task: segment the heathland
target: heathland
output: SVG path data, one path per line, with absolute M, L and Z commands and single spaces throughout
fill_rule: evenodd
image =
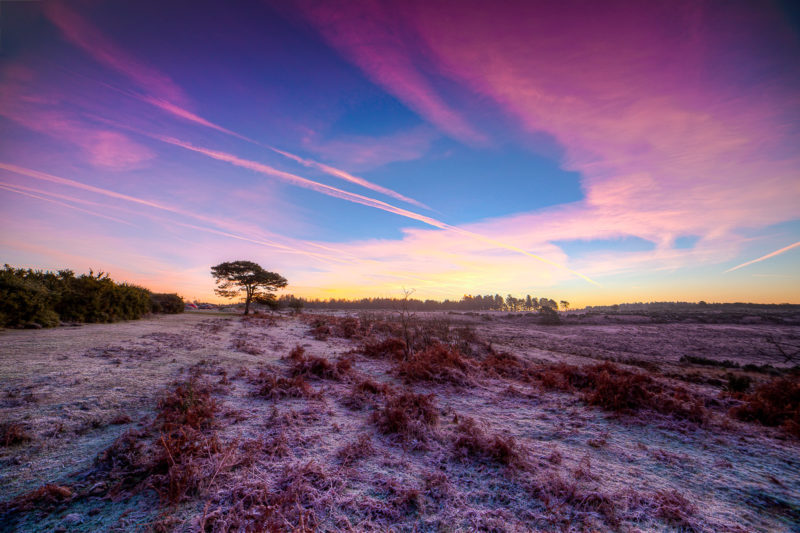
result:
M 800 314 L 790 308 L 784 312 L 706 313 L 562 313 L 560 325 L 542 325 L 537 314 L 496 312 L 320 312 L 241 315 L 197 312 L 156 316 L 135 321 L 40 330 L 0 331 L 0 529 L 27 531 L 253 531 L 272 530 L 473 531 L 797 531 L 800 527 L 800 378 L 796 354 L 800 343 Z

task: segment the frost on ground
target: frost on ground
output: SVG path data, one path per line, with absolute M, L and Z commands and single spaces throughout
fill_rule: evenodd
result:
M 191 313 L 121 324 L 0 333 L 0 531 L 251 531 L 336 530 L 351 531 L 798 531 L 800 520 L 800 377 L 773 356 L 768 338 L 798 344 L 800 328 L 786 325 L 656 324 L 631 323 L 539 326 L 533 318 L 435 313 L 413 317 L 409 329 L 393 314 L 220 317 Z

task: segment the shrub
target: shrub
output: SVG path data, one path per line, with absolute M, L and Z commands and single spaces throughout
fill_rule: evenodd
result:
M 544 306 L 539 308 L 539 323 L 543 325 L 557 325 L 561 324 L 561 320 L 559 315 L 557 311 L 550 307 Z
M 372 419 L 380 431 L 385 434 L 398 435 L 405 444 L 414 441 L 426 442 L 432 429 L 437 425 L 439 416 L 433 395 L 422 395 L 408 392 L 403 394 L 387 397 L 383 407 L 374 413 Z
M 116 283 L 103 273 L 96 274 L 92 272 L 78 276 L 69 270 L 50 272 L 16 269 L 6 264 L 0 272 L 0 326 L 18 327 L 34 324 L 46 327 L 58 326 L 59 321 L 92 322 L 111 322 L 121 320 L 138 319 L 152 310 L 151 292 L 143 288 L 123 283 Z M 178 295 L 158 295 L 171 307 L 170 301 Z
M 150 296 L 150 303 L 151 307 L 150 312 L 155 313 L 175 314 L 184 312 L 185 307 L 184 302 L 182 297 L 175 293 L 152 293 Z
M 711 366 L 729 368 L 737 368 L 741 365 L 733 361 L 727 360 L 718 361 L 720 360 L 711 359 L 700 356 L 685 355 L 680 358 L 680 362 L 706 366 Z
M 402 376 L 406 382 L 425 381 L 440 383 L 449 383 L 459 385 L 464 385 L 470 382 L 468 375 L 471 371 L 472 367 L 471 363 L 463 357 L 459 351 L 453 347 L 436 343 L 421 351 L 414 354 L 406 361 L 400 362 L 395 369 L 398 375 Z
M 789 432 L 800 438 L 800 381 L 795 375 L 782 378 L 777 378 L 756 388 L 753 393 L 746 395 L 744 399 L 745 403 L 732 409 L 731 414 L 737 418 L 747 421 L 755 421 L 767 426 L 782 426 Z
M 739 375 L 728 373 L 727 376 L 727 380 L 726 391 L 733 393 L 743 393 L 749 391 L 752 379 L 746 375 Z

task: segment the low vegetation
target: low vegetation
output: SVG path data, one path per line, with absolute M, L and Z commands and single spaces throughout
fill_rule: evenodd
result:
M 188 324 L 185 332 L 148 331 L 137 345 L 94 346 L 76 363 L 71 356 L 52 364 L 91 366 L 93 372 L 159 376 L 160 386 L 149 376 L 134 386 L 155 391 L 149 398 L 137 391 L 131 403 L 108 405 L 104 412 L 86 412 L 86 403 L 51 397 L 57 386 L 73 396 L 92 382 L 48 374 L 56 386 L 37 389 L 37 402 L 22 400 L 33 388 L 18 381 L 0 397 L 0 409 L 20 409 L 0 427 L 0 476 L 13 464 L 29 465 L 52 455 L 51 473 L 24 483 L 12 481 L 13 493 L 0 501 L 0 530 L 299 531 L 435 531 L 439 530 L 542 531 L 675 531 L 783 530 L 800 524 L 794 503 L 786 496 L 800 486 L 794 465 L 799 434 L 796 376 L 785 365 L 776 367 L 777 376 L 746 370 L 746 364 L 762 364 L 765 359 L 732 361 L 738 364 L 721 366 L 677 359 L 636 357 L 630 350 L 607 360 L 580 351 L 539 349 L 539 340 L 562 337 L 537 321 L 448 315 L 399 317 L 364 313 L 358 316 L 285 315 L 207 319 L 193 314 L 168 319 Z M 61 467 L 66 451 L 89 443 L 98 455 L 73 469 Z M 703 381 L 677 381 L 686 371 L 698 375 Z M 53 428 L 51 404 L 65 423 Z M 47 368 L 36 361 L 34 377 Z M 748 487 L 746 492 L 728 490 L 732 486 Z M 101 394 L 81 392 L 81 400 Z M 323 334 L 325 343 L 307 338 Z
M 138 319 L 150 312 L 175 313 L 183 312 L 183 300 L 175 294 L 154 294 L 144 288 L 124 283 L 115 283 L 106 273 L 75 275 L 70 269 L 53 272 L 14 268 L 6 264 L 0 272 L 0 327 L 56 327 L 61 322 L 111 322 Z
M 800 376 L 796 375 L 775 379 L 759 386 L 750 394 L 743 396 L 744 404 L 732 409 L 731 414 L 740 420 L 755 421 L 767 426 L 781 426 L 788 432 L 800 438 Z
M 646 410 L 698 423 L 704 422 L 706 415 L 706 411 L 700 399 L 694 396 L 685 389 L 670 386 L 645 374 L 628 370 L 609 362 L 581 367 L 572 365 L 558 364 L 543 368 L 539 372 L 537 377 L 545 388 L 579 392 L 584 400 L 591 405 L 596 405 L 610 411 L 629 413 Z

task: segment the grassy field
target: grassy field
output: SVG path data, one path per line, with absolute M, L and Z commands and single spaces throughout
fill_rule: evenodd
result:
M 397 314 L 353 313 L 241 317 L 188 313 L 126 323 L 0 332 L 0 529 L 26 531 L 193 531 L 328 530 L 355 531 L 800 531 L 800 428 L 797 408 L 798 378 L 781 359 L 775 343 L 800 344 L 800 326 L 767 324 L 652 323 L 635 316 L 547 327 L 524 315 L 431 313 L 414 315 L 405 329 Z

